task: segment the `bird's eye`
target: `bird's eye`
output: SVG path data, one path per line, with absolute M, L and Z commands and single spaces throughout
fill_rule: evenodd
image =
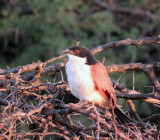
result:
M 75 55 L 78 55 L 79 53 L 79 51 L 77 50 L 75 50 Z

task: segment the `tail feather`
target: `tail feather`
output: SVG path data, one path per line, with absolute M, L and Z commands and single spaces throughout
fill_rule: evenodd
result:
M 116 117 L 118 122 L 121 124 L 132 124 L 133 122 L 120 108 L 116 107 L 115 106 L 114 113 L 115 113 L 117 117 Z

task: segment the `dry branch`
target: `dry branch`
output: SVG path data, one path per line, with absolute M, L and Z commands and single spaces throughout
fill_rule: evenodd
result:
M 45 77 L 60 71 L 65 67 L 67 60 L 47 66 L 46 65 L 57 60 L 59 60 L 66 55 L 63 55 L 56 58 L 53 58 L 45 62 L 40 62 L 17 67 L 12 69 L 0 69 L 0 89 L 1 93 L 0 106 L 1 111 L 0 118 L 0 139 L 24 139 L 28 136 L 36 136 L 41 139 L 48 135 L 55 135 L 59 137 L 63 137 L 65 139 L 105 139 L 110 138 L 127 139 L 146 139 L 149 137 L 155 140 L 159 135 L 159 130 L 151 125 L 147 125 L 148 121 L 155 121 L 160 118 L 160 114 L 153 114 L 145 118 L 141 119 L 135 109 L 132 100 L 141 100 L 147 103 L 151 103 L 159 107 L 160 103 L 159 88 L 159 83 L 158 79 L 154 73 L 154 70 L 159 70 L 160 66 L 160 62 L 157 62 L 150 64 L 135 63 L 127 64 L 106 66 L 108 73 L 144 72 L 151 81 L 157 92 L 149 93 L 141 93 L 135 90 L 132 90 L 119 83 L 112 80 L 112 81 L 116 88 L 116 96 L 127 100 L 134 116 L 137 121 L 135 127 L 131 127 L 118 124 L 114 119 L 114 118 L 109 111 L 89 103 L 76 103 L 79 101 L 71 95 L 69 85 L 62 80 L 56 83 L 46 83 L 40 82 L 41 78 Z M 144 44 L 151 44 L 153 43 L 160 44 L 160 36 L 153 38 L 144 38 L 136 40 L 127 39 L 121 41 L 117 41 L 105 44 L 92 50 L 94 54 L 111 48 L 129 45 L 134 45 L 138 46 Z M 23 132 L 20 128 L 32 125 L 35 124 L 35 129 L 31 132 Z M 80 118 L 84 116 L 88 123 L 88 126 L 80 122 L 78 124 L 74 122 L 74 118 Z M 142 132 L 147 130 L 148 133 L 142 134 Z
M 98 53 L 102 51 L 107 51 L 109 49 L 117 47 L 121 47 L 129 45 L 135 45 L 137 47 L 141 46 L 139 45 L 152 44 L 160 44 L 160 35 L 156 36 L 158 37 L 147 37 L 136 40 L 133 40 L 129 38 L 119 41 L 110 42 L 102 45 L 100 45 L 92 50 L 93 55 L 94 54 Z
M 154 69 L 160 69 L 160 62 L 157 62 L 150 64 L 134 63 L 127 64 L 117 65 L 115 64 L 110 66 L 106 66 L 106 68 L 109 74 L 116 73 L 121 73 L 132 72 L 136 71 L 134 72 L 143 72 Z

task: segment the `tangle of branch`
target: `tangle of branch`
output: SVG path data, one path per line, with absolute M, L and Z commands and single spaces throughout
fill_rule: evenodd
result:
M 123 98 L 129 105 L 132 118 L 138 121 L 134 121 L 135 125 L 134 126 L 128 126 L 120 125 L 114 118 L 108 110 L 89 103 L 79 103 L 77 99 L 70 93 L 70 87 L 63 79 L 63 74 L 61 81 L 53 83 L 45 83 L 41 81 L 42 78 L 60 72 L 65 66 L 67 60 L 47 66 L 46 65 L 57 60 L 61 59 L 66 55 L 63 55 L 44 62 L 38 62 L 10 69 L 0 69 L 0 112 L 1 110 L 0 119 L 0 139 L 24 139 L 30 136 L 31 138 L 36 137 L 42 139 L 48 136 L 52 135 L 64 138 L 65 139 L 105 139 L 109 138 L 116 139 L 114 138 L 123 139 L 145 139 L 149 138 L 157 140 L 160 134 L 159 129 L 159 125 L 160 114 L 153 114 L 142 119 L 137 112 L 133 100 L 141 100 L 146 103 L 150 103 L 154 106 L 159 107 L 160 103 L 160 84 L 154 72 L 155 70 L 159 71 L 160 67 L 160 62 L 157 62 L 149 64 L 136 63 L 117 65 L 106 66 L 108 73 L 140 72 L 145 73 L 155 90 L 151 93 L 143 93 L 129 88 L 113 80 L 112 81 L 115 86 L 116 94 L 117 98 Z M 160 44 L 160 37 L 147 38 L 144 38 L 136 40 L 127 39 L 120 41 L 111 42 L 100 46 L 91 50 L 94 54 L 111 48 L 132 45 L 138 46 L 144 44 Z M 24 130 L 21 128 L 33 127 L 35 128 L 31 131 Z M 154 127 L 150 121 L 159 124 Z M 73 120 L 78 119 L 79 124 Z M 85 123 L 81 120 L 86 120 Z

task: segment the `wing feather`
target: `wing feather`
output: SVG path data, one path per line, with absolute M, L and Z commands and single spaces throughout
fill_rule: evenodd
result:
M 91 73 L 94 80 L 93 81 L 95 85 L 95 89 L 100 92 L 101 95 L 105 98 L 109 100 L 111 97 L 112 99 L 115 105 L 116 103 L 117 105 L 117 101 L 114 89 L 111 81 L 107 71 L 105 67 L 102 63 L 98 63 L 95 65 L 91 65 Z

